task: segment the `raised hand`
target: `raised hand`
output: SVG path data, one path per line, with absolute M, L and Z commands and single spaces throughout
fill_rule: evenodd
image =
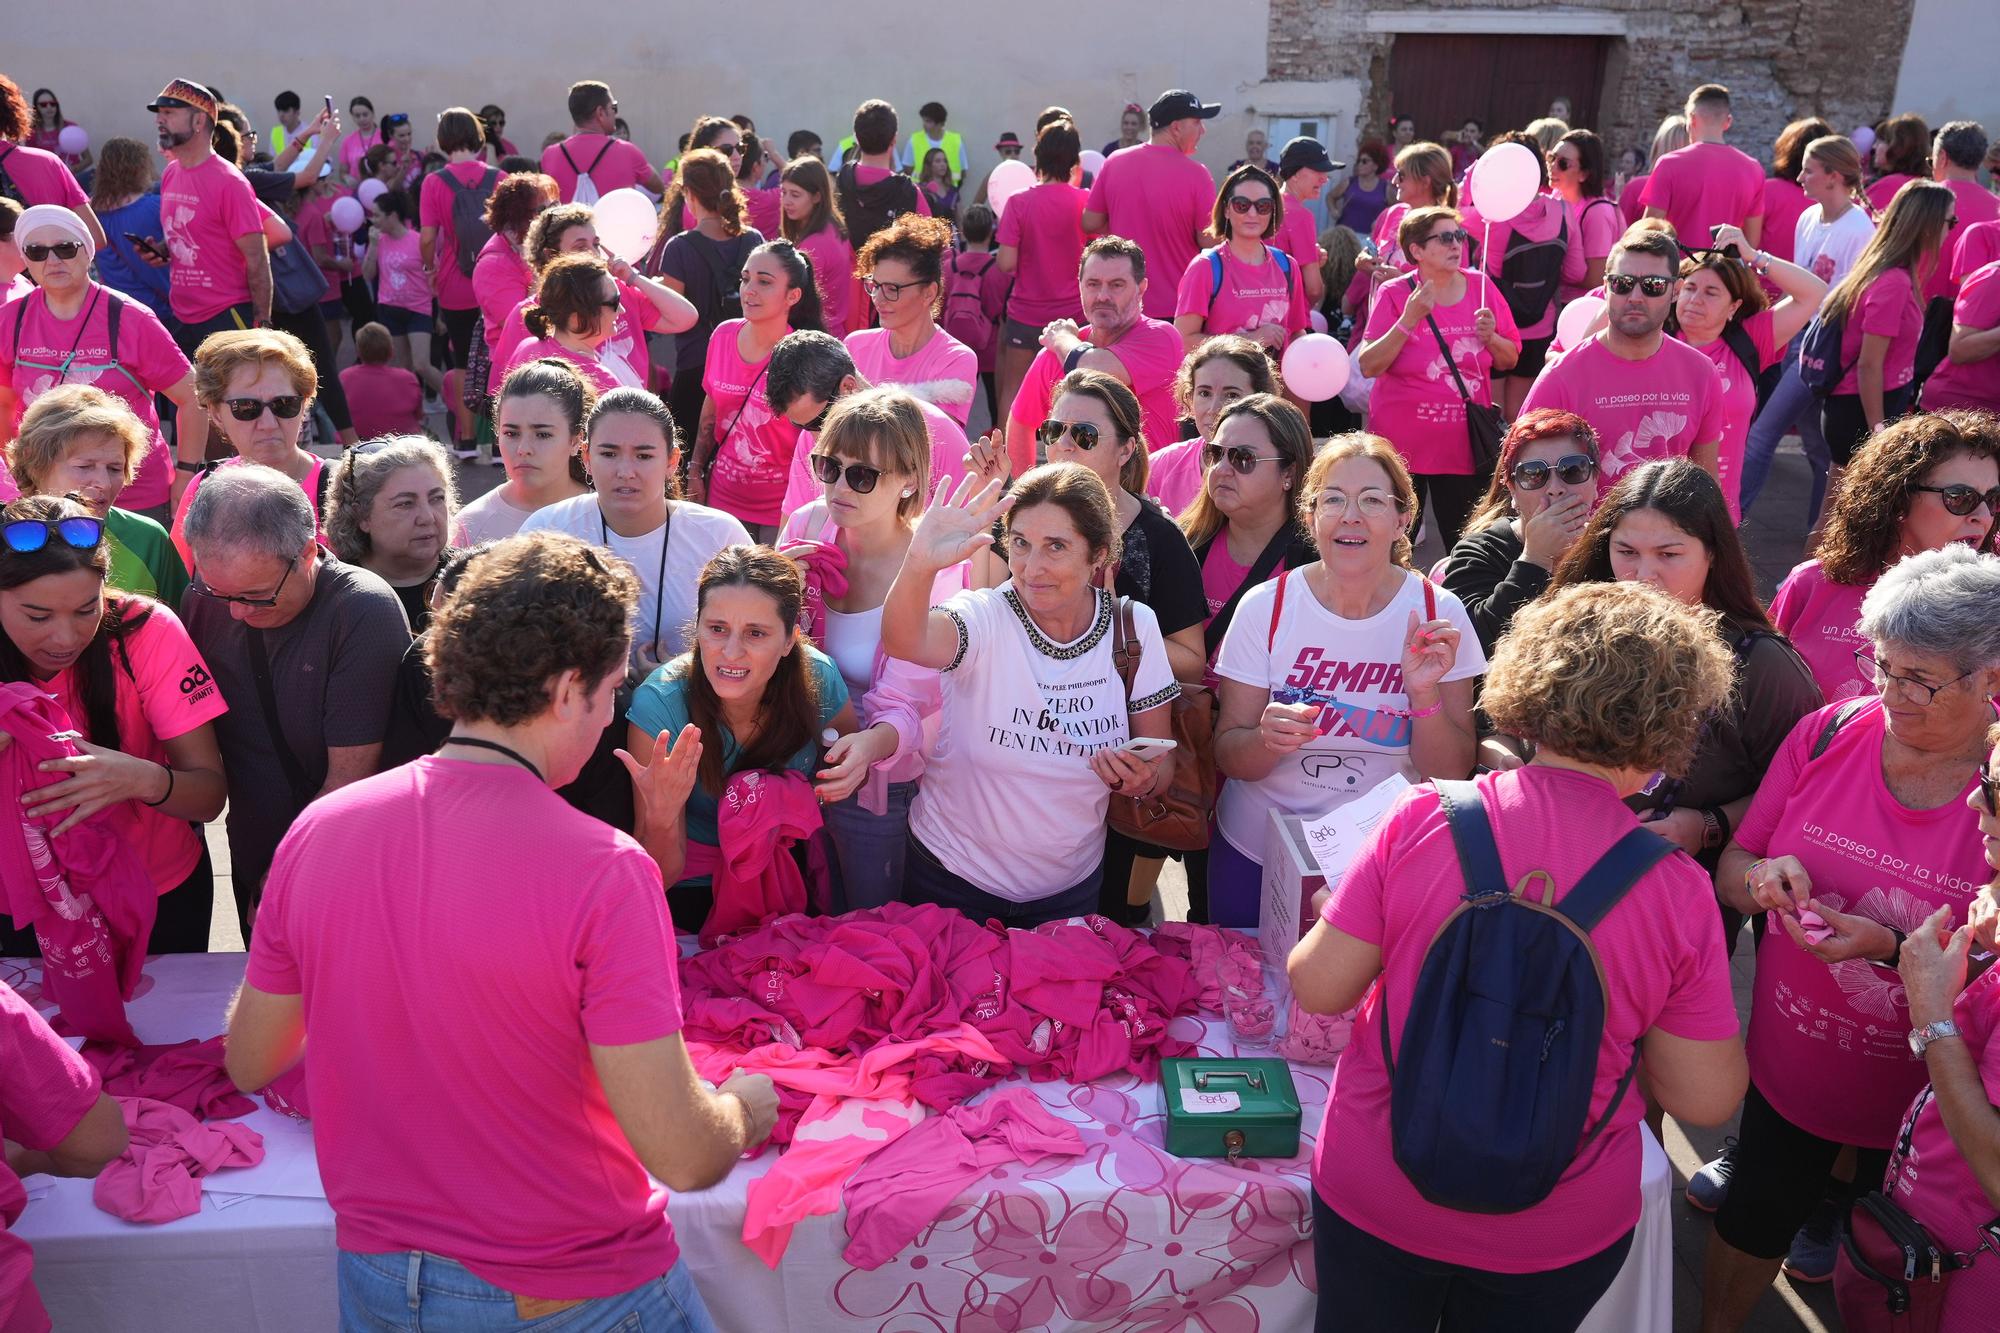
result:
M 968 475 L 949 496 L 941 486 L 932 497 L 913 534 L 906 557 L 906 563 L 935 572 L 958 564 L 989 543 L 992 523 L 1012 507 L 1014 497 L 1004 494 L 999 479 L 984 480 Z
M 1008 468 L 1009 458 L 1002 431 L 996 430 L 969 444 L 963 462 L 968 476 L 975 477 L 982 481 L 1005 480 Z
M 1420 620 L 1419 613 L 1413 608 L 1408 615 L 1402 661 L 1405 692 L 1413 697 L 1420 691 L 1433 691 L 1456 663 L 1461 632 L 1450 622 L 1442 619 Z
M 656 738 L 650 762 L 642 767 L 628 751 L 621 748 L 614 752 L 630 773 L 643 808 L 641 816 L 677 814 L 684 808 L 696 780 L 703 744 L 699 727 L 689 723 L 669 742 L 664 732 Z

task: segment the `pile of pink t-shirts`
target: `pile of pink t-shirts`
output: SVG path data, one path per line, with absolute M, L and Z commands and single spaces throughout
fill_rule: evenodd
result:
M 258 1165 L 265 1157 L 262 1135 L 240 1123 L 224 1120 L 205 1125 L 180 1107 L 142 1097 L 120 1097 L 119 1104 L 131 1139 L 127 1150 L 102 1170 L 94 1185 L 94 1200 L 100 1209 L 130 1222 L 163 1223 L 194 1214 L 200 1209 L 201 1179 L 221 1169 Z
M 718 807 L 718 845 L 688 841 L 685 872 L 688 876 L 711 875 L 713 886 L 713 906 L 698 935 L 705 946 L 735 932 L 750 930 L 778 916 L 803 911 L 807 904 L 807 885 L 789 849 L 821 828 L 822 819 L 815 792 L 798 772 L 772 773 L 753 769 L 737 774 L 726 783 Z
M 191 1039 L 179 1043 L 128 1048 L 93 1042 L 85 1045 L 80 1053 L 99 1072 L 105 1091 L 117 1098 L 143 1098 L 172 1105 L 200 1119 L 241 1117 L 255 1110 L 255 1103 L 236 1089 L 224 1067 L 224 1039 L 219 1036 L 202 1041 Z

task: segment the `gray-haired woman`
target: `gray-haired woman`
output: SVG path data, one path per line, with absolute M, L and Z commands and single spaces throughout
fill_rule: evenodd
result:
M 458 503 L 453 468 L 442 446 L 424 436 L 396 436 L 367 441 L 345 451 L 329 490 L 326 523 L 327 542 L 342 560 L 371 570 L 394 588 L 415 633 L 421 633 L 431 619 L 430 591 L 449 549 Z
M 1759 947 L 1749 1040 L 1751 1084 L 1707 1262 L 1705 1317 L 1711 1326 L 1738 1326 L 1780 1266 L 1811 1276 L 1829 1268 L 1837 1233 L 1834 1207 L 1815 1216 L 1828 1170 L 1844 1145 L 1860 1150 L 1853 1181 L 1864 1191 L 1880 1180 L 1903 1113 L 1926 1080 L 1925 1063 L 1911 1052 L 1909 1010 L 1896 968 L 1902 941 L 1941 908 L 1950 908 L 1948 926 L 1962 925 L 1986 878 L 1980 833 L 1961 812 L 1978 779 L 2000 674 L 2000 559 L 1956 545 L 1910 556 L 1884 574 L 1863 601 L 1857 661 L 1879 689 L 1879 697 L 1843 701 L 1804 717 L 1781 748 L 1717 872 L 1718 895 L 1739 912 L 1772 911 L 1783 928 L 1767 931 Z

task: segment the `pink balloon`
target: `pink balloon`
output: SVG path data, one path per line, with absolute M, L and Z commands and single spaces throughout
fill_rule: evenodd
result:
M 1094 175 L 1103 169 L 1105 161 L 1105 155 L 1095 149 L 1087 149 L 1082 151 L 1079 158 L 1080 164 L 1085 171 Z
M 366 219 L 365 210 L 357 200 L 351 197 L 342 197 L 335 200 L 329 210 L 329 218 L 339 231 L 350 235 L 360 229 Z
M 1508 142 L 1487 150 L 1472 166 L 1471 184 L 1480 217 L 1500 222 L 1509 221 L 1526 209 L 1541 187 L 1541 169 L 1533 150 L 1521 144 Z
M 1342 390 L 1349 378 L 1349 359 L 1345 348 L 1335 339 L 1327 334 L 1315 332 L 1304 334 L 1293 341 L 1283 354 L 1281 368 L 1285 386 L 1307 402 L 1330 400 Z
M 1876 140 L 1875 130 L 1868 126 L 1861 126 L 1853 130 L 1849 137 L 1859 151 L 1864 154 L 1868 153 L 1872 148 Z
M 1558 344 L 1565 350 L 1573 350 L 1585 341 L 1589 327 L 1607 306 L 1605 299 L 1600 293 L 1590 292 L 1577 297 L 1564 307 L 1558 318 L 1556 332 Z
M 372 204 L 388 191 L 388 185 L 378 179 L 371 178 L 360 183 L 356 192 L 360 202 L 364 207 Z
M 1329 327 L 1326 315 L 1321 311 L 1316 309 L 1309 312 L 1309 323 L 1313 332 L 1321 334 L 1329 334 Z
M 987 191 L 988 201 L 997 215 L 1003 214 L 1006 204 L 1013 196 L 1035 185 L 1034 171 L 1028 164 L 1017 159 L 1002 161 L 994 168 L 988 179 Z
M 71 155 L 79 155 L 87 150 L 90 140 L 88 132 L 80 125 L 68 125 L 62 128 L 58 138 L 60 148 L 63 153 Z

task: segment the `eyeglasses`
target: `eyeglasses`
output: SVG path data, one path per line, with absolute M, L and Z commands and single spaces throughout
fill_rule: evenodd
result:
M 63 241 L 50 244 L 26 244 L 21 247 L 23 255 L 30 263 L 41 263 L 52 255 L 64 261 L 72 260 L 83 250 L 81 244 L 73 241 Z
M 1923 708 L 1933 703 L 1937 694 L 1974 674 L 1969 671 L 1939 685 L 1932 685 L 1911 677 L 1896 675 L 1885 670 L 1866 650 L 1856 649 L 1853 654 L 1859 669 L 1872 679 L 1878 691 L 1886 693 L 1891 683 L 1901 687 L 1911 700 L 1921 697 Z
M 230 398 L 223 401 L 232 418 L 240 422 L 253 422 L 259 419 L 267 407 L 275 418 L 282 420 L 290 420 L 299 416 L 305 401 L 301 395 L 281 395 L 267 400 L 251 397 Z
M 1613 274 L 1605 277 L 1605 286 L 1611 293 L 1622 296 L 1628 295 L 1637 287 L 1648 297 L 1656 298 L 1666 295 L 1673 280 L 1666 276 L 1652 275 L 1643 277 L 1625 274 Z
M 1253 211 L 1260 216 L 1269 216 L 1274 210 L 1276 201 L 1268 197 L 1256 198 L 1239 195 L 1230 196 L 1227 202 L 1229 210 L 1239 215 L 1248 215 Z
M 1439 243 L 1463 247 L 1471 238 L 1471 233 L 1462 229 L 1435 233 L 1425 239 L 1424 244 Z
M 0 535 L 8 549 L 18 553 L 32 553 L 44 549 L 52 538 L 59 538 L 65 545 L 78 550 L 93 550 L 103 542 L 104 522 L 96 517 L 74 516 L 57 519 L 30 518 L 11 520 L 0 526 Z
M 1564 455 L 1553 464 L 1542 460 L 1527 460 L 1517 463 L 1508 474 L 1516 487 L 1526 491 L 1535 491 L 1546 487 L 1553 475 L 1567 485 L 1578 486 L 1592 479 L 1596 472 L 1596 463 L 1586 455 Z
M 810 467 L 820 484 L 831 487 L 836 484 L 844 474 L 849 489 L 856 494 L 868 494 L 874 490 L 882 474 L 881 469 L 856 463 L 843 466 L 837 458 L 831 455 L 815 453 L 809 456 Z
M 1250 449 L 1241 446 L 1231 447 L 1226 450 L 1211 444 L 1204 444 L 1201 451 L 1201 459 L 1204 472 L 1213 468 L 1219 463 L 1226 460 L 1233 471 L 1240 475 L 1248 475 L 1254 472 L 1259 463 L 1267 461 L 1284 461 L 1284 455 L 1256 455 Z
M 1099 430 L 1095 425 L 1085 422 L 1068 423 L 1050 419 L 1043 422 L 1035 434 L 1045 448 L 1053 448 L 1067 435 L 1072 439 L 1076 447 L 1084 451 L 1094 450 L 1099 442 Z
M 287 560 L 285 571 L 270 595 L 264 597 L 229 595 L 216 592 L 206 584 L 198 573 L 191 581 L 190 586 L 192 591 L 221 603 L 239 605 L 255 609 L 269 609 L 278 605 L 283 588 L 291 573 L 298 563 L 297 556 Z
M 2000 517 L 2000 487 L 1981 492 L 1972 486 L 1961 483 L 1954 483 L 1946 486 L 1914 485 L 1911 489 L 1918 492 L 1938 493 L 1941 497 L 1941 503 L 1947 512 L 1955 516 L 1968 516 L 1983 504 L 1993 517 Z
M 861 280 L 864 290 L 871 299 L 877 299 L 889 303 L 896 302 L 905 290 L 929 285 L 923 279 L 900 283 L 883 281 L 869 277 Z
M 1402 508 L 1400 501 L 1380 490 L 1371 488 L 1352 496 L 1340 490 L 1328 490 L 1315 497 L 1312 507 L 1317 511 L 1324 511 L 1337 518 L 1342 517 L 1352 508 L 1357 510 L 1364 520 L 1377 521 Z

